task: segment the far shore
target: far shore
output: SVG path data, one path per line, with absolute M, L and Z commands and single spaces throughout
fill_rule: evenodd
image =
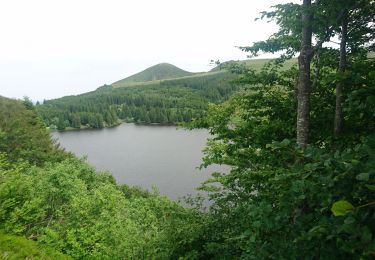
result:
M 142 122 L 126 121 L 122 121 L 118 123 L 113 125 L 107 126 L 105 126 L 101 128 L 94 128 L 87 125 L 83 125 L 79 128 L 68 127 L 64 128 L 66 129 L 60 130 L 53 128 L 47 127 L 47 129 L 51 132 L 68 132 L 72 131 L 91 130 L 98 130 L 107 128 L 111 128 L 116 127 L 122 124 L 130 123 L 138 125 L 153 126 L 179 126 L 179 123 L 148 123 Z

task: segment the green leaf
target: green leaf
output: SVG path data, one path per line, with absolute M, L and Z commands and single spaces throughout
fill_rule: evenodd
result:
M 332 207 L 331 210 L 334 216 L 342 216 L 346 215 L 346 214 L 354 209 L 354 207 L 352 204 L 345 200 L 342 200 L 335 202 Z
M 367 172 L 363 173 L 360 173 L 360 174 L 356 176 L 356 179 L 360 181 L 368 181 L 369 179 L 370 174 Z
M 375 191 L 375 185 L 366 184 L 365 186 L 370 190 Z
M 347 217 L 344 221 L 345 224 L 352 224 L 356 221 L 352 216 L 348 216 L 350 217 Z
M 280 144 L 281 147 L 288 147 L 286 146 L 290 145 L 291 141 L 288 139 L 284 139 Z

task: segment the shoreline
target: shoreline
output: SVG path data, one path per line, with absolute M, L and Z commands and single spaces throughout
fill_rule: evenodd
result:
M 75 131 L 94 130 L 99 130 L 103 129 L 116 127 L 123 124 L 130 123 L 137 125 L 152 126 L 174 126 L 178 127 L 180 123 L 167 124 L 159 123 L 150 123 L 138 122 L 126 121 L 122 121 L 118 123 L 110 126 L 105 126 L 101 128 L 95 128 L 87 126 L 82 126 L 79 128 L 68 127 L 63 130 L 53 129 L 46 127 L 46 129 L 50 132 L 68 132 Z

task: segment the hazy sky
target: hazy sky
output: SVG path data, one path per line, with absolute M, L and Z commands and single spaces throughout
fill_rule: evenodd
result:
M 0 95 L 17 98 L 28 96 L 35 101 L 54 98 L 91 91 L 104 84 L 109 84 L 138 72 L 150 66 L 163 62 L 171 63 L 183 69 L 194 72 L 210 70 L 209 63 L 211 59 L 220 61 L 245 59 L 247 54 L 234 47 L 248 45 L 255 41 L 266 39 L 277 28 L 275 24 L 262 21 L 254 21 L 260 12 L 275 4 L 289 1 L 279 0 L 130 0 L 0 0 Z

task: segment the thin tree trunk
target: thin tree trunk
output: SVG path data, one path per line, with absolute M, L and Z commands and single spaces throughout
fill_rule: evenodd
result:
M 310 91 L 311 86 L 310 77 L 311 70 L 310 68 L 311 60 L 313 52 L 312 47 L 312 21 L 313 17 L 311 13 L 311 0 L 303 0 L 302 27 L 302 34 L 301 49 L 300 54 L 298 60 L 299 66 L 298 89 L 298 93 L 297 100 L 298 104 L 297 111 L 297 144 L 302 147 L 306 146 L 308 142 L 309 130 L 310 99 Z
M 321 51 L 319 49 L 315 52 L 316 62 L 314 70 L 314 78 L 311 87 L 311 91 L 313 91 L 316 87 L 317 86 L 320 75 L 320 56 Z
M 344 10 L 341 26 L 341 31 L 342 29 L 341 35 L 340 50 L 339 73 L 341 77 L 340 81 L 336 85 L 336 105 L 335 109 L 334 130 L 334 136 L 337 138 L 342 134 L 343 130 L 343 86 L 344 88 L 343 77 L 346 69 L 347 63 L 347 59 L 346 48 L 347 40 L 348 18 L 348 10 Z

